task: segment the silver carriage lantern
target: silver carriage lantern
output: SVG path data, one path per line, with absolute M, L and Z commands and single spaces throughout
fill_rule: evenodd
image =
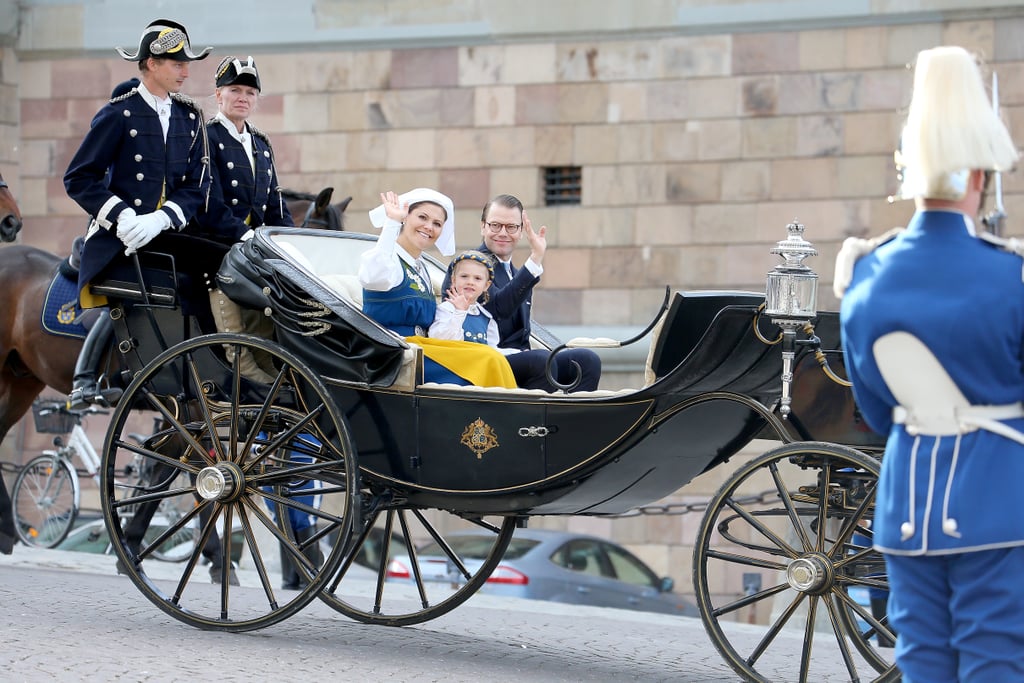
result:
M 776 266 L 767 276 L 765 306 L 765 315 L 782 330 L 782 392 L 779 409 L 783 419 L 790 414 L 792 372 L 795 355 L 797 331 L 805 326 L 817 313 L 816 307 L 818 275 L 802 262 L 806 257 L 818 254 L 812 244 L 803 238 L 804 226 L 795 220 L 787 226 L 788 238 L 779 242 L 770 252 L 782 256 L 784 262 Z

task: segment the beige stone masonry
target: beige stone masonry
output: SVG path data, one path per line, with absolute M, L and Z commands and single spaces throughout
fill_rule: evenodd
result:
M 694 241 L 695 221 L 694 217 L 695 207 L 691 205 L 662 205 L 641 206 L 636 209 L 634 222 L 636 244 L 641 246 L 678 245 L 688 244 Z

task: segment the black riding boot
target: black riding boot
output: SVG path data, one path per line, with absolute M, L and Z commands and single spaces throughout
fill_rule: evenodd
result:
M 113 336 L 113 324 L 108 312 L 104 311 L 98 318 L 86 337 L 75 368 L 73 380 L 73 388 L 69 398 L 69 408 L 80 409 L 90 404 L 96 404 L 107 407 L 117 402 L 123 392 L 116 388 L 100 389 L 97 379 L 98 373 Z

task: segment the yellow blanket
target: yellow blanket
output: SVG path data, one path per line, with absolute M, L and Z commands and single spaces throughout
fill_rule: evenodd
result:
M 488 345 L 475 342 L 458 341 L 413 336 L 405 338 L 409 342 L 423 347 L 424 355 L 466 380 L 478 386 L 514 388 L 517 386 L 510 366 L 505 356 Z

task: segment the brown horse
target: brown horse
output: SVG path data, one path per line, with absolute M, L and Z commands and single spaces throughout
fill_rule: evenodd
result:
M 352 200 L 350 196 L 335 204 L 330 203 L 333 193 L 333 187 L 327 187 L 315 195 L 308 193 L 286 190 L 282 191 L 294 220 L 301 227 L 309 227 L 333 230 L 344 230 L 344 213 Z
M 29 410 L 33 401 L 47 384 L 62 393 L 70 392 L 75 364 L 83 342 L 79 339 L 49 335 L 41 327 L 41 317 L 47 290 L 61 259 L 50 253 L 33 247 L 17 245 L 0 249 L 0 291 L 5 292 L 6 302 L 0 309 L 0 441 Z M 15 535 L 9 496 L 0 479 L 0 552 L 10 553 Z
M 15 201 L 7 183 L 0 173 L 0 242 L 13 242 L 21 229 L 22 225 L 22 221 L 20 211 Z

